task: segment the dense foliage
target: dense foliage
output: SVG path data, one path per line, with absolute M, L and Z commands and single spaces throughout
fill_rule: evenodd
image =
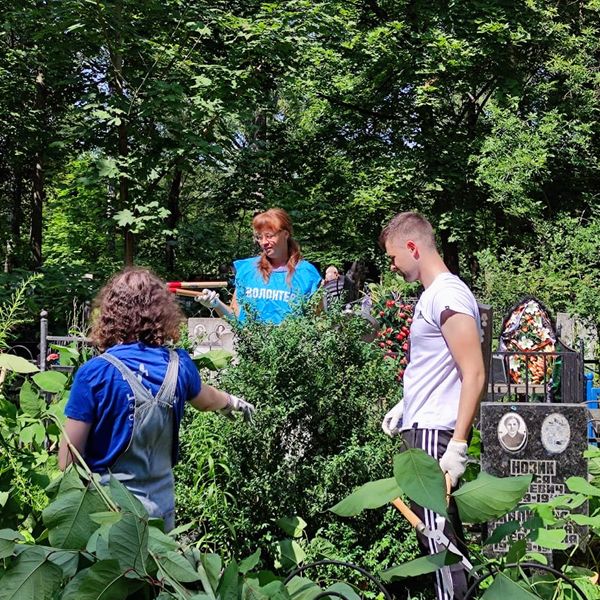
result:
M 309 314 L 285 322 L 279 327 L 253 323 L 240 331 L 235 364 L 221 373 L 219 385 L 257 405 L 253 426 L 243 426 L 212 415 L 191 415 L 182 435 L 182 463 L 177 469 L 178 517 L 193 523 L 199 543 L 229 549 L 236 557 L 245 555 L 258 543 L 266 547 L 281 535 L 278 519 L 297 516 L 307 521 L 303 550 L 309 557 L 330 556 L 343 557 L 371 567 L 412 556 L 415 548 L 405 523 L 391 512 L 366 515 L 344 524 L 325 511 L 355 487 L 388 471 L 394 443 L 381 432 L 380 423 L 386 408 L 396 401 L 401 390 L 396 380 L 396 370 L 373 343 L 360 340 L 370 325 L 360 318 L 331 310 L 316 317 Z
M 597 63 L 600 40 L 597 0 L 552 4 L 538 0 L 517 3 L 373 1 L 349 4 L 346 0 L 269 2 L 152 1 L 143 6 L 130 0 L 63 0 L 46 2 L 1 3 L 0 42 L 0 240 L 6 270 L 35 267 L 52 281 L 59 266 L 69 287 L 61 304 L 52 302 L 58 322 L 64 322 L 74 294 L 81 302 L 93 291 L 80 284 L 82 275 L 93 274 L 98 282 L 123 261 L 145 262 L 172 279 L 217 273 L 218 266 L 252 250 L 247 225 L 254 210 L 278 204 L 290 210 L 308 257 L 324 265 L 361 258 L 381 264 L 375 240 L 382 223 L 397 211 L 414 207 L 427 213 L 439 229 L 441 247 L 448 264 L 489 294 L 483 300 L 512 295 L 529 283 L 563 307 L 597 319 L 597 305 L 578 273 L 597 281 L 598 230 L 597 191 L 599 187 Z M 38 285 L 41 304 L 47 285 Z M 580 228 L 586 232 L 576 245 Z

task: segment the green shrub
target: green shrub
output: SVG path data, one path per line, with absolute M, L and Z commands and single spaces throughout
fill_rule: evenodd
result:
M 391 508 L 372 512 L 344 522 L 327 510 L 357 486 L 388 473 L 395 444 L 382 433 L 380 425 L 384 412 L 397 401 L 401 391 L 393 362 L 386 360 L 375 345 L 362 340 L 367 324 L 361 319 L 330 311 L 319 315 L 303 315 L 275 327 L 252 322 L 238 332 L 236 364 L 221 372 L 219 386 L 253 403 L 257 408 L 252 426 L 227 420 L 214 415 L 192 415 L 182 430 L 182 460 L 177 470 L 179 520 L 197 522 L 197 538 L 201 544 L 208 541 L 222 548 L 227 545 L 235 556 L 243 556 L 282 537 L 276 520 L 285 516 L 299 515 L 309 523 L 304 533 L 313 543 L 303 545 L 309 559 L 329 554 L 356 561 L 369 569 L 414 556 L 414 538 L 407 538 L 409 528 Z

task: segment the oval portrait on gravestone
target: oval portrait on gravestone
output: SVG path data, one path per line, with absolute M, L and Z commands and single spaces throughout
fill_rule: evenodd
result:
M 510 412 L 503 415 L 499 421 L 498 426 L 498 439 L 502 447 L 509 452 L 517 452 L 524 448 L 527 443 L 528 430 L 523 418 L 514 412 Z
M 545 418 L 541 427 L 541 440 L 544 447 L 548 452 L 556 454 L 564 451 L 568 446 L 570 439 L 570 426 L 568 421 L 564 415 L 559 413 L 552 413 Z

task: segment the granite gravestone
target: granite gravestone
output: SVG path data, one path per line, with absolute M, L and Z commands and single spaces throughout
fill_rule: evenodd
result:
M 528 491 L 520 504 L 547 502 L 556 496 L 569 493 L 564 481 L 572 476 L 587 477 L 587 460 L 582 456 L 587 447 L 587 407 L 576 404 L 542 403 L 510 403 L 482 402 L 481 407 L 482 469 L 492 475 L 502 477 L 524 475 L 531 473 L 535 475 Z M 531 515 L 525 511 L 511 514 L 488 524 L 488 533 L 492 533 L 497 526 L 512 520 L 526 521 Z M 585 528 L 568 526 L 564 541 L 570 545 L 579 545 L 585 534 Z M 505 540 L 489 548 L 492 555 L 503 554 L 508 550 L 510 540 Z M 550 555 L 549 551 L 540 547 L 529 541 L 526 549 Z M 526 533 L 521 529 L 514 534 L 514 540 L 523 537 Z M 583 505 L 574 511 L 586 513 L 588 505 Z
M 198 356 L 211 350 L 220 349 L 235 353 L 234 346 L 234 335 L 231 326 L 225 319 L 217 318 L 188 318 L 188 331 L 190 340 L 193 344 L 193 356 Z

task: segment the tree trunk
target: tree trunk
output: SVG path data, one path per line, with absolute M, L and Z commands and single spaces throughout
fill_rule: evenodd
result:
M 459 250 L 457 242 L 449 240 L 450 232 L 446 229 L 439 231 L 441 242 L 443 259 L 445 264 L 452 273 L 456 275 L 460 275 L 459 256 Z
M 30 240 L 33 268 L 37 269 L 41 267 L 43 262 L 42 251 L 42 244 L 43 206 L 45 197 L 44 180 L 44 173 L 43 150 L 41 136 L 42 132 L 45 128 L 43 123 L 38 118 L 38 132 L 37 149 L 34 156 L 33 181 L 31 203 L 31 217 Z M 39 69 L 36 78 L 36 109 L 41 116 L 45 106 L 47 92 L 43 72 Z
M 15 250 L 19 247 L 21 227 L 23 219 L 22 200 L 23 202 L 23 176 L 19 167 L 14 171 L 14 180 L 12 190 L 12 204 L 10 216 L 10 234 L 8 237 L 6 247 L 6 254 L 4 266 L 4 272 L 9 273 L 18 265 L 17 260 L 18 254 Z
M 180 168 L 176 166 L 168 197 L 168 209 L 170 213 L 167 221 L 170 232 L 167 242 L 166 253 L 166 268 L 168 273 L 174 273 L 175 269 L 175 247 L 176 239 L 173 233 L 179 222 L 181 216 L 179 203 L 181 188 L 182 176 L 182 172 Z

